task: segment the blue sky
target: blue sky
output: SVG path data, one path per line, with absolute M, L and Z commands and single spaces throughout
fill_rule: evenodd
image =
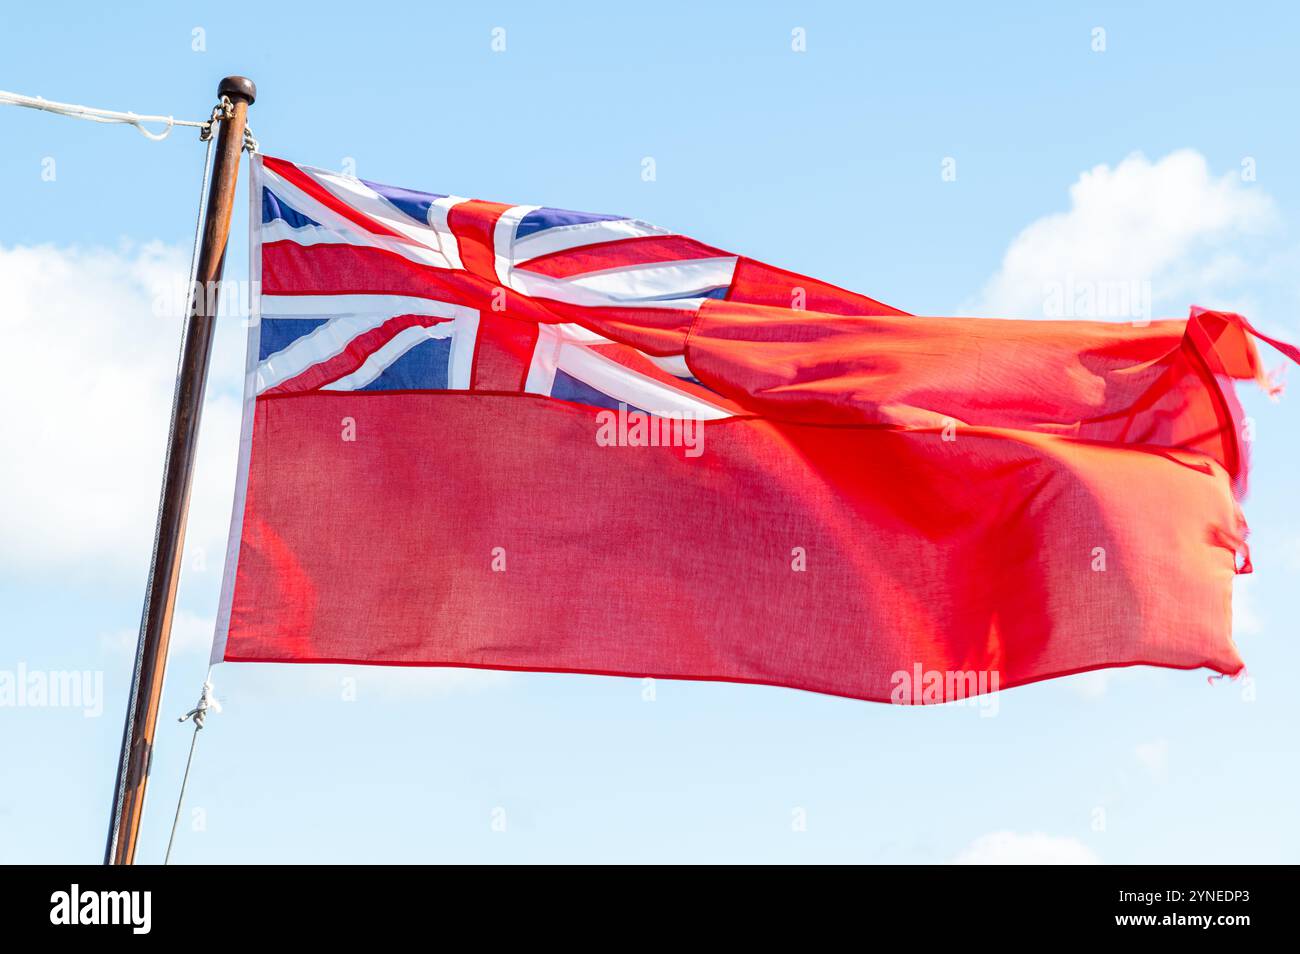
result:
M 266 153 L 412 188 L 637 216 L 740 253 L 834 281 L 916 313 L 1039 315 L 1048 282 L 1137 281 L 1150 290 L 1155 315 L 1181 317 L 1190 303 L 1241 309 L 1265 331 L 1300 341 L 1300 193 L 1294 59 L 1300 15 L 1280 3 L 1239 12 L 1220 4 L 1012 4 L 996 15 L 955 4 L 869 10 L 858 4 L 635 5 L 375 4 L 263 10 L 241 22 L 212 4 L 139 4 L 124 12 L 90 4 L 58 18 L 36 5 L 14 7 L 0 41 L 0 87 L 57 100 L 204 119 L 220 76 L 244 72 L 259 84 L 251 121 Z M 598 677 L 222 664 L 214 677 L 223 708 L 202 735 L 174 860 L 193 863 L 248 861 L 915 861 L 1055 859 L 1118 862 L 1300 861 L 1294 806 L 1300 750 L 1287 684 L 1300 662 L 1292 602 L 1300 569 L 1296 395 L 1274 404 L 1246 386 L 1242 400 L 1255 425 L 1253 488 L 1246 503 L 1257 573 L 1237 581 L 1237 638 L 1250 678 L 1209 682 L 1204 674 L 1135 669 L 1033 685 L 997 695 L 995 708 L 894 708 L 774 688 L 659 681 L 649 702 L 641 681 Z M 102 848 L 153 520 L 179 325 L 151 312 L 158 290 L 187 268 L 202 154 L 191 130 L 151 144 L 131 130 L 0 109 L 0 332 L 26 366 L 0 384 L 0 670 L 102 672 L 102 715 L 55 707 L 0 707 L 0 861 L 98 861 Z M 243 333 L 235 316 L 218 333 L 187 558 L 141 857 L 161 861 L 190 731 L 170 721 L 192 705 L 204 676 L 233 477 Z M 246 277 L 246 216 L 239 206 L 226 277 Z M 794 29 L 806 31 L 806 52 L 791 49 Z

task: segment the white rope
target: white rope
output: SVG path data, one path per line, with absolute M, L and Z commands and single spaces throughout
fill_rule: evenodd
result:
M 210 121 L 177 120 L 173 116 L 151 115 L 139 115 L 132 112 L 122 112 L 46 100 L 41 97 L 32 97 L 0 90 L 0 104 L 20 106 L 100 123 L 125 124 L 133 126 L 149 140 L 160 141 L 168 137 L 176 125 L 204 129 L 210 126 Z M 146 128 L 145 123 L 162 123 L 165 128 L 159 133 Z
M 221 708 L 213 693 L 211 678 L 211 668 L 209 668 L 208 676 L 203 685 L 199 700 L 195 707 L 177 720 L 183 722 L 192 719 L 195 724 L 181 786 L 178 796 L 176 810 L 163 864 L 168 865 L 178 825 L 199 731 L 204 728 L 206 716 L 209 709 L 220 713 Z

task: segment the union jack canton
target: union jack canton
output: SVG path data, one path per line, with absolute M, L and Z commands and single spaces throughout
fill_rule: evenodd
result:
M 748 260 L 639 220 L 528 205 L 511 205 L 393 187 L 266 157 L 255 158 L 253 189 L 261 220 L 251 257 L 261 285 L 255 391 L 257 395 L 323 390 L 477 390 L 531 393 L 582 404 L 709 420 L 737 414 L 737 405 L 701 385 L 687 369 L 676 328 L 687 327 L 703 300 L 727 298 L 790 306 L 790 297 L 816 295 L 822 310 L 899 313 L 868 298 Z M 592 327 L 637 327 L 642 348 L 616 343 Z M 817 288 L 784 287 L 785 276 Z M 663 328 L 662 342 L 644 329 Z

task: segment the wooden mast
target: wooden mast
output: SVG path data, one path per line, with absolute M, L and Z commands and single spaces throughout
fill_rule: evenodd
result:
M 181 364 L 176 385 L 161 494 L 154 552 L 146 591 L 130 697 L 128 704 L 104 864 L 133 864 L 150 767 L 180 571 L 198 435 L 223 270 L 248 109 L 257 96 L 254 83 L 247 78 L 234 76 L 223 79 L 217 88 L 225 113 L 220 120 L 197 266 L 193 305 L 187 320 Z

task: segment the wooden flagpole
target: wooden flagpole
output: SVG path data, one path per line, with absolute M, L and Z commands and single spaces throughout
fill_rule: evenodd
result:
M 215 326 L 219 284 L 222 277 L 248 109 L 257 96 L 254 83 L 245 77 L 231 76 L 220 81 L 217 96 L 230 105 L 220 123 L 196 270 L 196 288 L 187 324 L 172 413 L 152 565 L 148 579 L 131 691 L 128 704 L 104 864 L 133 864 L 150 768 L 180 570 L 199 426 Z

